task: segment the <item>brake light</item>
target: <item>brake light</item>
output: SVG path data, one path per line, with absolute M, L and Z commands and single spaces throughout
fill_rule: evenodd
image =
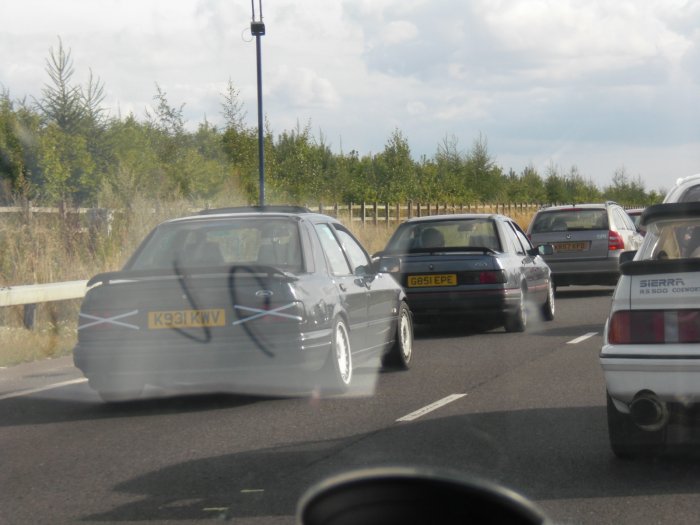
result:
M 700 310 L 636 310 L 630 311 L 616 311 L 612 316 L 608 328 L 608 341 L 612 344 L 659 344 L 682 343 L 700 343 Z
M 496 271 L 483 271 L 479 273 L 479 284 L 492 284 L 505 283 L 506 281 L 504 272 L 501 269 Z
M 608 251 L 624 250 L 625 249 L 623 237 L 618 232 L 610 230 L 608 233 L 608 244 L 609 242 Z

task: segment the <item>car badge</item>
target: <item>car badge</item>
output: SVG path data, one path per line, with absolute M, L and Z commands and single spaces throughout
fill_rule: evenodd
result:
M 569 233 L 566 234 L 566 239 L 570 240 L 572 237 L 573 236 Z
M 259 290 L 254 294 L 258 297 L 270 297 L 274 295 L 274 292 L 270 290 Z

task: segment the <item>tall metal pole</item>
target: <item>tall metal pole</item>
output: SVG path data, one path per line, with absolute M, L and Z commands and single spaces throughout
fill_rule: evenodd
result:
M 258 122 L 258 145 L 259 167 L 259 204 L 262 208 L 265 204 L 264 158 L 264 141 L 263 118 L 262 89 L 261 39 L 261 36 L 265 35 L 265 26 L 262 20 L 262 0 L 259 0 L 259 8 L 260 20 L 255 20 L 255 11 L 254 0 L 251 0 L 253 14 L 251 24 L 251 33 L 256 37 L 257 80 Z

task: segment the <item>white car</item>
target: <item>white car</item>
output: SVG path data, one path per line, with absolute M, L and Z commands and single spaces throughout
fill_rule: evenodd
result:
M 669 191 L 664 199 L 663 203 L 684 202 L 693 202 L 700 201 L 700 173 L 683 178 L 679 178 L 673 188 Z
M 662 450 L 668 438 L 683 438 L 688 427 L 677 424 L 692 413 L 693 407 L 700 407 L 700 257 L 700 202 L 653 205 L 643 212 L 641 222 L 647 229 L 645 240 L 632 261 L 630 252 L 622 256 L 621 275 L 613 296 L 611 311 L 605 327 L 604 342 L 600 355 L 600 361 L 606 381 L 609 437 L 613 453 L 622 458 L 656 453 Z

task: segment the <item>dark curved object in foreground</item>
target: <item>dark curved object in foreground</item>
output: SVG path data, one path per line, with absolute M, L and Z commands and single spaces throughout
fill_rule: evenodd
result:
M 458 473 L 426 468 L 390 467 L 354 471 L 329 479 L 310 489 L 301 499 L 297 513 L 297 523 L 304 525 L 340 525 L 361 524 L 366 525 L 459 524 L 463 525 L 474 524 L 484 525 L 495 524 L 533 525 L 551 523 L 544 513 L 526 498 L 506 488 L 481 480 L 464 476 Z

